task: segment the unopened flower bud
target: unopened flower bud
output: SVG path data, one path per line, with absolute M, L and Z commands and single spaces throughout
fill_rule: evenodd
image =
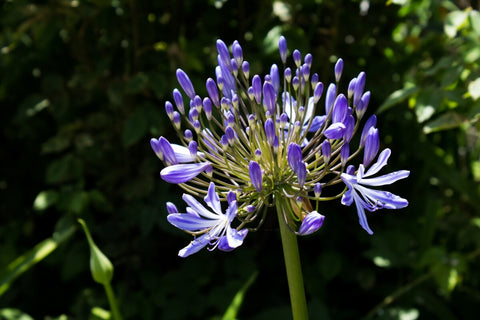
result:
M 249 76 L 250 68 L 249 63 L 247 61 L 243 61 L 242 66 L 242 70 L 244 74 L 246 79 L 248 80 Z
M 262 87 L 261 80 L 260 76 L 256 75 L 254 75 L 252 79 L 252 85 L 253 91 L 255 98 L 255 102 L 256 100 L 257 104 L 260 104 L 261 102 Z
M 337 83 L 339 82 L 343 71 L 343 68 L 344 64 L 342 58 L 338 59 L 335 65 L 334 69 L 335 75 L 335 79 Z
M 286 40 L 284 36 L 280 36 L 279 41 L 279 45 L 278 43 L 279 49 L 279 50 L 282 62 L 285 64 L 286 63 L 287 55 L 287 44 Z
M 206 82 L 206 88 L 210 98 L 215 106 L 218 107 L 219 107 L 219 94 L 217 88 L 217 86 L 215 82 L 212 78 L 208 78 Z
M 263 174 L 261 170 L 260 166 L 257 162 L 253 161 L 250 161 L 249 168 L 250 179 L 252 183 L 252 184 L 257 191 L 257 192 L 261 192 L 263 188 L 262 180 L 263 178 Z
M 184 103 L 182 95 L 179 90 L 175 88 L 173 91 L 173 97 L 177 108 L 181 114 L 184 114 Z
M 296 65 L 298 69 L 299 68 L 301 64 L 301 54 L 299 50 L 295 49 L 293 53 L 293 57 L 295 65 Z
M 176 73 L 177 79 L 180 85 L 189 98 L 192 99 L 195 97 L 195 91 L 192 83 L 188 76 L 183 70 L 179 68 L 179 69 L 176 70 Z
M 174 111 L 172 103 L 170 101 L 166 101 L 165 104 L 165 110 L 168 116 L 171 121 L 173 120 L 173 113 Z

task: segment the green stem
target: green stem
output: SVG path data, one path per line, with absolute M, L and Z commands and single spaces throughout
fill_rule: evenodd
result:
M 105 283 L 104 286 L 109 304 L 113 320 L 122 320 L 121 314 L 120 314 L 118 306 L 116 302 L 115 296 L 111 286 L 110 283 Z
M 293 318 L 295 320 L 304 320 L 308 319 L 308 312 L 303 281 L 300 259 L 296 235 L 290 230 L 285 221 L 284 214 L 290 214 L 285 210 L 288 210 L 288 203 L 283 203 L 280 199 L 276 198 L 276 208 L 279 224 L 285 263 L 291 303 Z

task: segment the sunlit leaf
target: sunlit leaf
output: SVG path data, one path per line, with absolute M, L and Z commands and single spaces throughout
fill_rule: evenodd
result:
M 246 292 L 248 289 L 254 282 L 258 274 L 258 271 L 255 271 L 250 277 L 244 285 L 237 293 L 228 307 L 222 318 L 222 320 L 232 320 L 237 318 L 238 311 L 239 311 L 244 299 Z
M 404 88 L 395 91 L 388 97 L 387 98 L 379 108 L 377 112 L 381 113 L 400 103 L 404 101 L 419 91 L 419 88 L 415 86 L 412 84 L 407 83 Z
M 444 27 L 444 31 L 447 36 L 451 38 L 455 37 L 457 32 L 466 22 L 468 17 L 468 13 L 464 11 L 460 11 L 456 10 L 458 11 L 453 11 L 447 14 L 445 21 Z
M 477 100 L 479 97 L 480 99 L 480 77 L 469 83 L 468 87 L 468 91 L 471 97 L 475 100 Z
M 58 192 L 54 190 L 46 190 L 40 192 L 35 199 L 33 204 L 33 208 L 38 211 L 42 211 L 46 209 L 52 205 L 55 204 L 58 199 Z
M 103 309 L 99 307 L 95 307 L 91 309 L 91 315 L 89 320 L 110 320 L 111 318 L 111 312 L 107 310 Z
M 418 122 L 421 123 L 431 118 L 436 111 L 440 106 L 442 99 L 441 91 L 434 88 L 424 88 L 418 95 L 416 102 L 414 106 Z
M 427 134 L 443 130 L 447 130 L 459 127 L 461 125 L 465 122 L 465 118 L 459 114 L 455 112 L 447 112 L 426 123 L 423 128 L 423 131 Z
M 0 319 L 5 320 L 34 320 L 34 318 L 18 309 L 10 308 L 3 308 L 5 309 L 0 309 Z
M 39 243 L 28 252 L 20 256 L 7 266 L 6 269 L 0 272 L 0 296 L 7 291 L 12 283 L 15 279 L 41 261 L 54 251 L 57 247 L 71 236 L 75 230 L 75 226 L 71 223 L 62 225 L 60 229 L 55 232 L 53 236 Z
M 474 32 L 480 37 L 480 14 L 477 10 L 473 10 L 471 11 L 470 12 L 470 23 Z

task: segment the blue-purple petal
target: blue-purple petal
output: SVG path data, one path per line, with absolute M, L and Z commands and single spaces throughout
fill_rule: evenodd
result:
M 332 124 L 326 129 L 324 133 L 327 138 L 330 139 L 339 139 L 343 138 L 344 133 L 346 128 L 344 124 L 342 123 L 337 122 Z
M 368 132 L 365 141 L 363 164 L 367 168 L 371 162 L 376 156 L 378 152 L 380 145 L 378 129 L 371 127 Z
M 378 177 L 363 179 L 360 180 L 360 183 L 364 185 L 375 186 L 388 185 L 393 183 L 401 179 L 407 178 L 409 176 L 410 172 L 411 171 L 405 170 L 399 170 L 401 171 L 397 171 L 384 175 Z
M 282 62 L 285 63 L 286 63 L 287 55 L 287 44 L 286 40 L 284 36 L 280 36 L 279 41 L 279 50 Z
M 274 114 L 275 110 L 276 96 L 275 88 L 274 87 L 271 83 L 267 82 L 265 82 L 263 86 L 263 92 L 264 100 L 263 102 L 270 114 Z
M 387 148 L 382 151 L 378 157 L 377 162 L 372 165 L 368 170 L 362 177 L 362 178 L 370 176 L 375 174 L 381 170 L 386 164 L 387 166 L 387 162 L 391 154 L 391 149 Z
M 202 163 L 182 164 L 171 165 L 165 168 L 160 172 L 161 178 L 166 182 L 178 184 L 187 182 L 191 180 L 197 176 L 203 171 L 207 169 L 211 164 L 207 162 Z
M 182 230 L 195 232 L 196 231 L 200 231 L 215 226 L 219 221 L 204 218 L 186 213 L 174 213 L 167 215 L 167 219 L 169 223 Z
M 309 235 L 317 231 L 323 224 L 325 217 L 317 212 L 318 211 L 312 211 L 304 218 L 298 232 L 301 235 Z
M 179 83 L 187 95 L 190 99 L 194 99 L 195 95 L 195 91 L 192 83 L 187 74 L 181 69 L 177 69 L 176 72 L 177 79 Z
M 253 161 L 250 161 L 249 168 L 249 173 L 252 184 L 257 191 L 257 192 L 261 192 L 263 188 L 262 182 L 263 176 L 260 166 L 257 162 Z
M 290 168 L 292 168 L 296 173 L 298 164 L 303 160 L 301 147 L 298 144 L 294 143 L 290 143 L 287 149 L 287 158 Z
M 210 234 L 207 233 L 191 241 L 187 246 L 180 250 L 178 254 L 179 256 L 184 258 L 195 253 L 199 251 L 207 245 L 208 245 L 211 239 L 210 238 Z
M 319 130 L 323 125 L 325 123 L 326 117 L 325 115 L 321 116 L 315 116 L 312 121 L 311 125 L 308 131 L 309 132 L 315 132 Z
M 207 194 L 204 198 L 205 203 L 213 210 L 218 214 L 222 214 L 220 200 L 218 195 L 215 189 L 215 184 L 212 182 L 210 182 Z
M 218 245 L 218 249 L 222 251 L 229 252 L 243 244 L 244 239 L 248 233 L 248 229 L 243 229 L 239 231 L 236 231 L 238 230 L 232 228 L 228 228 L 227 230 L 227 234 L 224 236 L 220 238 Z
M 169 165 L 177 164 L 178 163 L 174 150 L 168 140 L 163 137 L 159 137 L 161 138 L 158 140 L 159 148 L 160 148 L 164 158 L 164 161 Z

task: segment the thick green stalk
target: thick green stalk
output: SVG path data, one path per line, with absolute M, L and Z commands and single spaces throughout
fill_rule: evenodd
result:
M 296 235 L 290 230 L 285 221 L 284 214 L 289 214 L 288 210 L 289 204 L 284 202 L 277 198 L 276 201 L 276 208 L 280 229 L 283 250 L 290 296 L 293 318 L 295 320 L 304 320 L 308 319 L 308 312 L 304 287 L 299 253 Z
M 112 317 L 113 320 L 122 320 L 122 318 L 116 301 L 114 293 L 110 284 L 111 283 L 108 283 L 104 285 L 104 286 L 109 304 Z

